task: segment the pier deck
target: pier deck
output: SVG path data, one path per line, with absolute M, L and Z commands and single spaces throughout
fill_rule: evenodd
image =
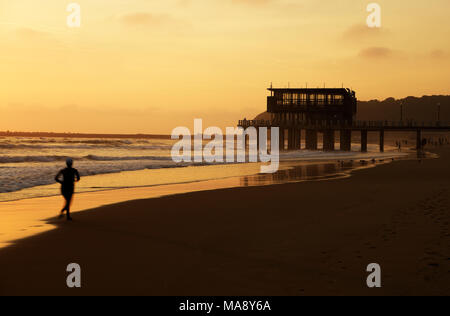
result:
M 317 149 L 317 133 L 323 133 L 324 150 L 331 151 L 335 149 L 335 135 L 338 130 L 340 135 L 341 150 L 347 151 L 351 151 L 351 138 L 353 132 L 361 132 L 361 149 L 363 152 L 367 151 L 367 140 L 368 132 L 378 132 L 380 140 L 380 151 L 384 151 L 385 132 L 415 132 L 417 136 L 416 139 L 416 147 L 419 151 L 423 148 L 424 142 L 421 135 L 425 131 L 435 131 L 446 132 L 450 131 L 450 122 L 442 122 L 438 121 L 432 122 L 400 121 L 354 121 L 350 123 L 322 121 L 310 122 L 294 120 L 285 120 L 281 121 L 275 120 L 271 121 L 259 120 L 240 120 L 237 126 L 246 129 L 250 127 L 259 128 L 264 127 L 269 128 L 276 127 L 280 128 L 280 149 L 285 150 L 285 139 L 287 139 L 287 150 L 296 150 L 301 148 L 301 136 L 303 129 L 305 132 L 305 137 L 306 149 L 313 150 Z

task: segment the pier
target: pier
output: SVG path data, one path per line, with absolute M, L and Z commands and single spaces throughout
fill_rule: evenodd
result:
M 267 99 L 267 111 L 271 116 L 271 120 L 240 120 L 238 126 L 246 129 L 250 127 L 260 128 L 265 127 L 280 127 L 280 150 L 297 150 L 302 149 L 301 139 L 304 134 L 306 150 L 318 150 L 318 135 L 323 134 L 323 151 L 335 151 L 336 137 L 339 133 L 340 151 L 351 151 L 352 137 L 355 133 L 360 133 L 361 151 L 367 153 L 368 145 L 368 132 L 375 132 L 379 134 L 379 148 L 382 153 L 385 147 L 385 132 L 416 132 L 416 150 L 422 150 L 423 144 L 422 133 L 426 131 L 439 131 L 443 132 L 450 131 L 450 122 L 435 121 L 431 122 L 403 121 L 356 121 L 357 104 L 356 93 L 349 89 L 276 89 L 272 87 L 268 89 L 271 94 Z

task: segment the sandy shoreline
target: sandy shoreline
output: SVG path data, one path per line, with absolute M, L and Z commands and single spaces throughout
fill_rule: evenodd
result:
M 382 162 L 362 164 L 358 161 L 342 163 L 342 165 L 336 161 L 299 161 L 293 160 L 282 162 L 279 171 L 274 174 L 259 174 L 259 164 L 251 164 L 197 167 L 189 167 L 177 170 L 177 175 L 170 175 L 179 181 L 183 179 L 187 182 L 170 183 L 166 184 L 98 190 L 83 192 L 78 186 L 71 212 L 75 213 L 109 205 L 135 200 L 146 199 L 186 193 L 240 187 L 271 185 L 293 182 L 327 180 L 351 176 L 352 171 L 360 169 L 375 167 L 380 164 L 389 163 L 391 159 L 383 159 Z M 54 217 L 62 207 L 62 198 L 59 193 L 55 195 L 5 201 L 0 201 L 0 249 L 22 239 L 57 228 L 56 226 L 46 220 Z M 116 175 L 116 182 L 120 182 L 119 179 L 129 178 L 140 181 L 136 178 L 160 178 L 168 175 L 160 172 L 161 168 L 156 174 L 149 170 L 126 172 Z M 83 178 L 82 183 L 94 184 L 98 178 Z M 193 181 L 192 177 L 185 175 L 186 174 L 205 174 L 195 176 L 203 180 Z M 236 167 L 242 167 L 242 170 L 235 171 Z M 213 175 L 217 175 L 218 179 L 213 179 Z M 180 178 L 184 172 L 185 178 Z
M 271 295 L 418 294 L 450 294 L 450 233 L 448 228 L 450 188 L 450 148 L 440 150 L 441 159 L 419 161 L 401 161 L 354 173 L 350 178 L 328 181 L 299 183 L 260 187 L 237 188 L 184 194 L 153 199 L 132 201 L 98 208 L 77 214 L 75 223 L 52 222 L 58 229 L 22 240 L 7 248 L 0 250 L 0 294 L 109 294 L 178 295 Z M 75 290 L 67 289 L 65 282 L 67 263 L 77 262 L 82 266 L 83 288 Z M 365 283 L 367 265 L 374 261 L 382 266 L 383 288 L 374 290 L 368 289 Z

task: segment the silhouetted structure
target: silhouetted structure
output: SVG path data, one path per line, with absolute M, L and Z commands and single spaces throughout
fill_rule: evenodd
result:
M 357 108 L 357 101 L 355 92 L 348 89 L 286 89 L 268 88 L 272 95 L 267 98 L 267 112 L 272 114 L 273 121 L 281 121 L 286 119 L 286 116 L 293 116 L 294 119 L 312 123 L 324 121 L 334 124 L 340 123 L 351 124 L 356 114 Z
M 279 89 L 270 87 L 268 90 L 272 93 L 267 99 L 267 112 L 272 114 L 272 122 L 275 124 L 287 121 L 291 121 L 295 123 L 305 123 L 309 125 L 323 124 L 324 125 L 351 125 L 356 114 L 357 108 L 357 101 L 355 92 L 348 89 L 307 89 Z M 289 137 L 288 141 L 289 149 L 300 149 L 301 134 L 301 130 L 291 127 L 288 133 Z M 323 131 L 324 147 L 325 150 L 334 150 L 335 136 L 334 129 L 327 129 Z M 317 149 L 317 129 L 306 129 L 306 148 L 314 150 Z M 345 133 L 341 138 L 345 145 L 345 150 L 350 150 L 351 138 L 351 134 Z
M 316 150 L 318 146 L 318 133 L 323 133 L 323 148 L 327 151 L 335 150 L 335 141 L 336 133 L 339 132 L 340 142 L 340 149 L 344 151 L 351 151 L 352 132 L 356 131 L 361 133 L 361 151 L 366 152 L 368 145 L 368 131 L 374 131 L 379 132 L 380 151 L 384 152 L 385 131 L 413 131 L 417 133 L 417 149 L 422 149 L 422 130 L 450 130 L 450 125 L 439 121 L 427 123 L 423 122 L 403 121 L 398 122 L 388 121 L 355 121 L 357 110 L 357 102 L 356 93 L 350 89 L 330 88 L 307 89 L 287 88 L 280 89 L 272 87 L 268 89 L 271 95 L 267 97 L 267 112 L 271 114 L 271 121 L 266 121 L 252 120 L 254 121 L 240 120 L 238 126 L 245 128 L 252 126 L 257 128 L 262 127 L 280 127 L 280 149 L 284 151 L 287 137 L 287 150 L 301 149 L 302 130 L 305 132 L 305 149 Z

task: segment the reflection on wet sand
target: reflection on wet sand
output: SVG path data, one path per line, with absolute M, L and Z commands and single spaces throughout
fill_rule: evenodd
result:
M 241 177 L 241 186 L 253 186 L 278 184 L 290 182 L 295 182 L 317 180 L 324 180 L 336 178 L 347 177 L 352 170 L 373 167 L 384 162 L 383 160 L 375 161 L 360 161 L 356 162 L 352 160 L 348 161 L 326 162 L 321 163 L 301 164 L 292 164 L 284 168 L 273 174 L 263 174 Z
M 412 152 L 407 156 L 394 158 L 393 157 L 380 159 L 346 160 L 315 162 L 290 162 L 282 163 L 280 170 L 273 174 L 260 174 L 240 177 L 240 186 L 253 186 L 279 184 L 283 183 L 320 180 L 325 180 L 348 177 L 353 170 L 370 168 L 396 160 L 411 159 L 433 159 L 438 158 L 438 155 L 424 151 Z

